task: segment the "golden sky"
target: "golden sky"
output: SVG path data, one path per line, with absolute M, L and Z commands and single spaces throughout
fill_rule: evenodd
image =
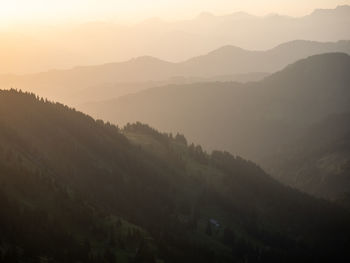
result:
M 80 22 L 96 20 L 113 21 L 127 23 L 134 23 L 147 18 L 154 17 L 159 17 L 166 20 L 173 20 L 178 19 L 191 18 L 204 11 L 208 11 L 218 15 L 241 11 L 257 15 L 265 15 L 271 13 L 276 13 L 293 16 L 301 16 L 309 13 L 316 8 L 334 8 L 338 5 L 350 4 L 350 0 L 139 0 L 0 0 L 0 25 L 27 24 L 42 22 L 51 22 L 55 23 L 66 22 Z

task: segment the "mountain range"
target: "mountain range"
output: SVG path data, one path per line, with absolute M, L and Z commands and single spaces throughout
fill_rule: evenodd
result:
M 68 70 L 54 70 L 35 74 L 19 75 L 0 75 L 0 88 L 13 88 L 32 91 L 39 95 L 70 104 L 75 106 L 89 101 L 104 100 L 117 97 L 149 88 L 173 84 L 187 84 L 197 82 L 220 81 L 237 81 L 244 82 L 261 80 L 269 74 L 277 71 L 298 60 L 312 55 L 330 52 L 342 52 L 350 54 L 350 41 L 340 41 L 332 43 L 325 43 L 299 40 L 286 43 L 265 51 L 251 51 L 231 46 L 222 47 L 207 54 L 177 63 L 173 63 L 150 57 L 140 57 L 124 62 L 92 66 L 78 67 Z
M 303 17 L 292 17 L 275 14 L 260 16 L 239 12 L 219 16 L 205 11 L 193 19 L 174 21 L 153 18 L 131 25 L 97 21 L 80 24 L 63 24 L 66 18 L 60 17 L 60 26 L 43 23 L 17 26 L 5 25 L 0 27 L 0 263 L 296 263 L 350 262 L 350 6 L 344 5 L 331 9 L 318 9 Z M 64 5 L 75 20 L 102 12 L 97 4 Z M 33 19 L 50 13 L 54 5 L 28 11 Z M 5 22 L 26 19 L 21 5 L 5 4 L 5 9 L 23 11 L 23 17 L 5 17 Z M 141 4 L 138 9 L 147 8 Z
M 308 132 L 311 127 L 333 114 L 342 114 L 349 111 L 350 95 L 350 77 L 349 73 L 350 63 L 350 56 L 342 53 L 330 53 L 308 57 L 299 61 L 268 77 L 261 81 L 246 83 L 223 82 L 199 83 L 188 85 L 173 85 L 150 89 L 116 99 L 83 105 L 81 109 L 99 118 L 109 120 L 120 125 L 130 122 L 141 121 L 166 132 L 180 132 L 186 134 L 190 140 L 201 144 L 207 149 L 221 149 L 238 154 L 259 163 L 268 170 L 263 161 L 268 156 L 288 150 L 289 146 Z
M 183 61 L 195 56 L 205 54 L 222 46 L 231 45 L 237 46 L 250 50 L 265 50 L 283 43 L 299 39 L 324 42 L 332 42 L 344 39 L 350 39 L 348 27 L 350 23 L 350 6 L 343 5 L 333 9 L 317 9 L 310 14 L 302 17 L 290 17 L 276 14 L 260 17 L 240 12 L 221 16 L 216 16 L 209 13 L 203 13 L 193 19 L 169 22 L 158 19 L 150 19 L 134 25 L 121 25 L 110 22 L 92 22 L 79 25 L 70 25 L 60 27 L 51 25 L 46 27 L 32 29 L 26 26 L 24 30 L 13 30 L 9 32 L 1 32 L 0 39 L 0 57 L 4 59 L 0 63 L 0 73 L 30 73 L 44 71 L 55 68 L 69 68 L 79 65 L 89 65 L 100 64 L 108 62 L 129 60 L 131 58 L 145 55 L 162 58 L 174 62 Z

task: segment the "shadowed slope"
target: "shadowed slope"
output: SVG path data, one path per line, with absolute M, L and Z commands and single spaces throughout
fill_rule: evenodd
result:
M 288 262 L 303 261 L 309 262 L 310 256 L 326 260 L 337 258 L 346 260 L 345 248 L 348 244 L 347 214 L 326 202 L 317 200 L 286 187 L 273 180 L 253 163 L 223 152 L 204 153 L 200 146 L 189 145 L 181 134 L 174 137 L 160 133 L 144 124 L 128 125 L 122 130 L 60 105 L 37 99 L 34 95 L 19 93 L 15 91 L 0 91 L 0 191 L 4 214 L 1 218 L 1 255 L 26 262 L 39 256 L 61 262 L 89 261 L 94 262 L 122 260 L 126 262 L 153 262 L 157 259 L 173 262 L 231 262 L 244 260 L 266 262 L 273 260 Z M 209 218 L 220 222 L 220 228 L 208 225 Z M 21 254 L 16 252 L 15 246 L 21 248 Z M 21 218 L 16 211 L 22 211 Z

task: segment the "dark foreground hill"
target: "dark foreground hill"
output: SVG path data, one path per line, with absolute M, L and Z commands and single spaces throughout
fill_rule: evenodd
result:
M 189 85 L 176 85 L 151 89 L 117 99 L 87 105 L 81 108 L 91 114 L 121 124 L 129 122 L 141 121 L 159 129 L 166 131 L 185 133 L 191 141 L 195 141 L 210 149 L 223 149 L 236 153 L 265 165 L 266 157 L 272 154 L 276 156 L 289 148 L 295 141 L 304 136 L 313 125 L 324 120 L 332 114 L 340 114 L 348 111 L 350 107 L 350 56 L 340 53 L 331 53 L 309 57 L 299 61 L 272 75 L 259 82 L 242 84 L 226 82 L 200 83 Z
M 285 149 L 281 149 L 264 160 L 267 167 L 271 167 L 270 172 L 278 177 L 281 181 L 318 196 L 322 196 L 331 199 L 341 199 L 346 198 L 350 191 L 350 113 L 344 113 L 329 116 L 324 120 L 313 125 L 302 137 L 288 145 Z
M 188 145 L 183 135 L 172 136 L 160 133 L 145 125 L 139 123 L 127 126 L 122 130 L 57 103 L 53 103 L 39 99 L 34 95 L 12 91 L 0 91 L 0 259 L 4 262 L 322 262 L 345 261 L 349 259 L 349 214 L 325 201 L 318 200 L 282 185 L 274 180 L 255 164 L 224 152 L 215 151 L 210 154 L 204 153 L 200 146 Z

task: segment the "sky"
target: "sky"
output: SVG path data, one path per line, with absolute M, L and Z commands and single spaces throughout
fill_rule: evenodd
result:
M 56 23 L 83 22 L 100 20 L 124 23 L 136 23 L 145 19 L 153 17 L 157 17 L 167 20 L 174 20 L 192 18 L 202 12 L 210 12 L 217 15 L 221 15 L 234 12 L 242 11 L 256 15 L 266 15 L 272 13 L 278 13 L 283 15 L 296 16 L 302 16 L 310 13 L 317 8 L 334 8 L 338 5 L 350 4 L 350 0 L 242 0 L 0 0 L 0 25 L 10 25 L 43 23 Z

